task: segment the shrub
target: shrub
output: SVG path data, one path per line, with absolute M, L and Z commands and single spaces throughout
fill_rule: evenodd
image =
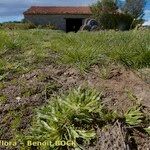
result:
M 131 27 L 133 20 L 133 19 L 130 15 L 121 13 L 114 13 L 116 14 L 102 12 L 96 19 L 99 23 L 101 29 L 112 29 L 125 30 L 129 30 Z
M 93 9 L 93 16 L 98 22 L 101 29 L 113 29 L 124 30 L 128 30 L 135 27 L 136 24 L 133 25 L 133 21 L 134 19 L 131 15 L 122 13 L 123 12 L 111 12 L 105 11 L 95 12 Z

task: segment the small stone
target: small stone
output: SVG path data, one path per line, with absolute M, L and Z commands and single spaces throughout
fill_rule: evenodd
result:
M 16 100 L 20 101 L 22 99 L 20 97 L 16 97 Z

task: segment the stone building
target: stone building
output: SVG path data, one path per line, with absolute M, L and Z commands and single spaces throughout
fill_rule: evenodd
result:
M 24 16 L 25 20 L 34 24 L 39 25 L 44 25 L 48 24 L 53 25 L 58 29 L 63 30 L 67 32 L 72 31 L 78 31 L 79 29 L 82 25 L 84 21 L 84 19 L 89 18 L 92 14 L 90 9 L 91 8 L 87 6 L 73 7 L 59 7 L 49 6 L 51 7 L 32 6 L 32 7 L 28 9 L 28 10 L 24 12 Z

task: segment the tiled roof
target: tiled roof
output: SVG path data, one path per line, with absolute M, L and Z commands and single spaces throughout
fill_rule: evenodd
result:
M 28 10 L 24 12 L 24 15 L 40 15 L 55 14 L 83 14 L 87 15 L 91 14 L 91 12 L 90 7 L 86 6 L 72 7 L 68 6 L 62 7 L 48 6 L 50 7 L 46 6 L 48 7 L 36 6 L 32 6 L 32 7 L 28 9 Z

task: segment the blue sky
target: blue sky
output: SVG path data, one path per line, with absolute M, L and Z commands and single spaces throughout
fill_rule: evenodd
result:
M 11 21 L 18 20 L 18 21 L 22 19 L 23 17 L 22 13 L 28 8 L 33 5 L 48 6 L 48 5 L 63 6 L 61 5 L 68 6 L 75 6 L 84 5 L 88 5 L 97 0 L 0 0 L 0 22 Z M 150 25 L 150 0 L 148 0 L 145 10 L 145 15 L 144 17 L 148 25 L 149 23 Z

